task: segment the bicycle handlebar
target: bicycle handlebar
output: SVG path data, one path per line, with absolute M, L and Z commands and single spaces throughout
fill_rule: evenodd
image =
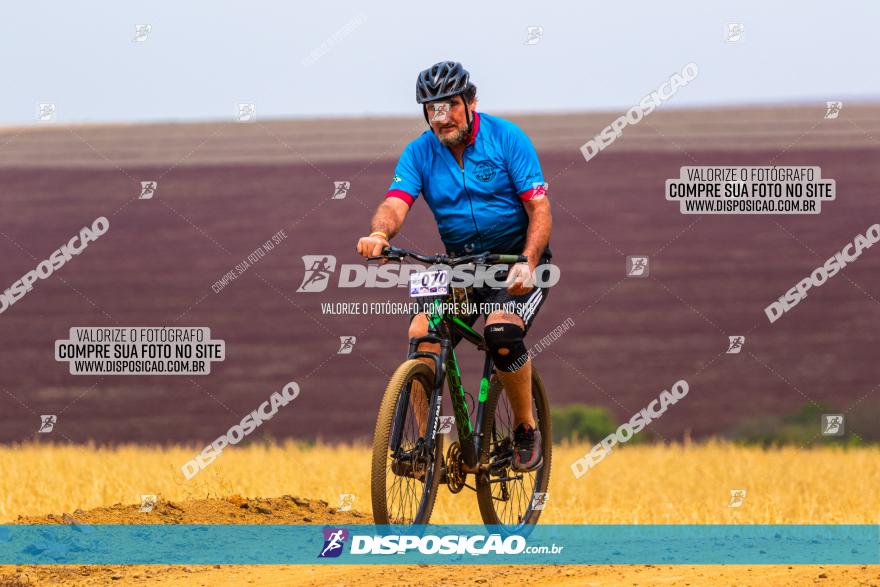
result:
M 523 262 L 528 262 L 528 258 L 524 255 L 483 253 L 456 257 L 445 255 L 424 255 L 417 252 L 392 246 L 383 248 L 383 255 L 367 257 L 368 260 L 375 260 L 386 259 L 396 261 L 409 257 L 428 264 L 439 264 L 451 266 L 455 266 L 469 263 L 490 265 L 495 264 L 513 264 Z

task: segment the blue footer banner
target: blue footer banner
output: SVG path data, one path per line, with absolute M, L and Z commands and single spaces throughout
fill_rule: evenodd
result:
M 0 564 L 500 564 L 880 564 L 880 525 L 539 525 L 513 535 L 507 528 L 479 525 L 428 525 L 404 529 L 372 525 L 4 525 L 0 526 Z

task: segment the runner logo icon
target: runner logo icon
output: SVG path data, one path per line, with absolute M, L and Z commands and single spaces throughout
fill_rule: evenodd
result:
M 347 191 L 350 190 L 350 181 L 334 181 L 334 192 L 331 199 L 343 199 L 347 196 Z
M 626 273 L 628 277 L 635 277 L 639 278 L 648 277 L 649 273 L 649 260 L 647 256 L 627 256 L 627 271 Z
M 336 354 L 351 354 L 352 351 L 357 339 L 355 336 L 340 336 L 340 347 Z
M 440 420 L 438 425 L 437 434 L 451 434 L 454 424 L 454 420 L 455 420 L 453 416 L 440 416 Z
M 331 255 L 304 255 L 302 258 L 305 268 L 305 274 L 302 283 L 296 292 L 306 292 L 311 293 L 324 291 L 329 283 L 329 275 L 336 270 L 336 258 Z
M 41 415 L 41 424 L 38 433 L 48 433 L 52 432 L 57 421 L 57 416 L 53 415 Z
M 321 558 L 334 558 L 338 557 L 342 554 L 344 544 L 349 536 L 349 531 L 345 529 L 324 528 L 322 531 L 324 536 L 324 544 L 321 552 L 318 557 Z
M 841 414 L 822 414 L 822 434 L 828 436 L 842 436 L 844 433 L 844 416 Z
M 826 112 L 824 118 L 827 119 L 834 119 L 838 118 L 844 104 L 840 101 L 826 101 Z
M 729 336 L 729 346 L 726 352 L 728 354 L 736 354 L 740 353 L 743 347 L 745 336 Z

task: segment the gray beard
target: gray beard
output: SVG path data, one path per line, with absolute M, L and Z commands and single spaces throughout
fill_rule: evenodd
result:
M 456 133 L 450 136 L 448 135 L 438 135 L 438 139 L 443 146 L 452 147 L 462 144 L 467 139 L 467 127 L 463 128 L 458 128 Z

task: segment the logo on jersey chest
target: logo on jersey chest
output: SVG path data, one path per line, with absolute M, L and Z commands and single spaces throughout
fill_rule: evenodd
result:
M 476 179 L 482 182 L 487 182 L 491 181 L 495 178 L 497 170 L 496 166 L 490 161 L 484 160 L 477 163 L 474 175 Z

